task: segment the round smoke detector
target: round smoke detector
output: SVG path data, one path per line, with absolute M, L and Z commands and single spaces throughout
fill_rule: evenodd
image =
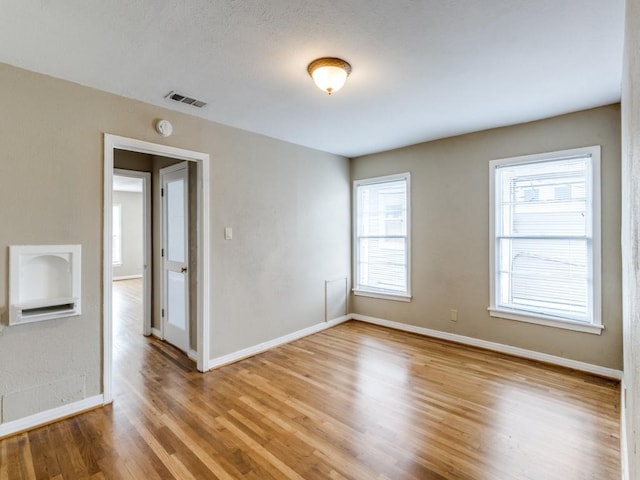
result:
M 164 137 L 168 137 L 172 134 L 173 128 L 171 122 L 165 119 L 160 119 L 162 120 L 157 121 L 155 128 L 158 134 L 159 134 Z

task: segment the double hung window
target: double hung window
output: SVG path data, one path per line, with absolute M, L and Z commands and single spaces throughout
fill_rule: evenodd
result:
M 410 177 L 409 173 L 354 181 L 354 265 L 354 294 L 408 301 L 410 297 L 410 262 L 409 221 Z
M 589 147 L 558 152 L 492 161 L 490 165 L 492 205 L 491 214 L 491 315 L 506 318 L 596 333 L 601 331 L 600 306 L 600 276 L 599 173 L 600 147 Z

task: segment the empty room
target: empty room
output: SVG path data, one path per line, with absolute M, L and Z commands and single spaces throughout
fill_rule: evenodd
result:
M 0 26 L 0 480 L 35 479 L 625 479 L 640 478 L 640 114 L 640 0 L 334 1 L 154 1 L 2 0 Z

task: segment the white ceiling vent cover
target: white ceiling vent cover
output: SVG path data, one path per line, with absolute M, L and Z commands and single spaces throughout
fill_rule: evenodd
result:
M 174 91 L 172 91 L 164 97 L 165 98 L 182 103 L 194 106 L 194 107 L 201 108 L 207 105 L 207 102 L 201 101 L 189 96 L 178 93 Z

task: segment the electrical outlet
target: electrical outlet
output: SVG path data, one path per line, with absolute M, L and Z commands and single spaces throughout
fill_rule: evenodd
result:
M 450 312 L 450 321 L 457 322 L 458 320 L 458 313 L 457 309 L 451 309 Z

